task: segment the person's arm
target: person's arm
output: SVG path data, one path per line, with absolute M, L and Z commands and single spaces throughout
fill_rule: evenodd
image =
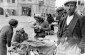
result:
M 43 25 L 45 25 L 40 28 L 45 31 L 49 31 L 50 29 L 49 25 L 46 21 Z
M 10 31 L 6 33 L 7 37 L 7 41 L 8 47 L 11 47 L 11 42 L 13 34 L 13 32 L 10 32 Z
M 31 25 L 32 28 L 36 28 L 36 22 Z
M 12 44 L 13 46 L 17 46 L 21 43 L 18 42 L 20 41 L 19 34 L 15 34 L 13 40 Z
M 29 38 L 28 39 L 28 35 L 29 34 L 25 33 L 25 40 L 26 42 Z
M 81 34 L 82 35 L 81 38 L 79 45 L 78 45 L 81 50 L 82 54 L 85 47 L 85 15 L 84 17 L 80 19 L 80 22 Z
M 57 35 L 58 41 L 57 42 L 58 46 L 63 39 L 61 41 L 62 34 L 62 30 L 63 20 L 60 20 L 58 27 Z
M 83 17 L 80 21 L 80 22 L 81 34 L 82 35 L 80 43 L 83 42 L 85 42 L 85 17 Z

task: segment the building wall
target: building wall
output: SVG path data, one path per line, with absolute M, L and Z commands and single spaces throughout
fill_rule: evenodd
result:
M 38 5 L 39 11 L 39 13 L 44 14 L 42 13 L 48 14 L 49 13 L 54 14 L 55 12 L 55 0 L 41 0 L 42 1 L 45 3 L 40 7 Z M 39 1 L 41 1 L 39 0 L 37 0 Z
M 0 7 L 4 9 L 4 13 L 5 15 L 8 11 L 10 16 L 11 15 L 13 10 L 16 10 L 17 8 L 17 0 L 15 0 L 15 3 L 12 3 L 12 0 L 9 0 L 11 2 L 7 2 L 9 1 L 7 0 L 2 0 L 4 2 L 1 2 L 1 0 L 0 0 L 0 5 Z
M 83 0 L 77 0 L 81 2 L 79 4 L 77 1 L 77 10 L 80 15 L 82 14 L 85 15 L 85 1 Z M 80 4 L 84 3 L 83 4 L 83 5 Z
M 22 15 L 22 7 L 26 7 L 31 8 L 31 15 L 34 16 L 34 14 L 40 13 L 41 14 L 45 13 L 46 14 L 51 13 L 52 14 L 56 12 L 54 12 L 55 10 L 55 0 L 15 0 L 15 3 L 12 3 L 13 0 L 3 0 L 3 2 L 0 2 L 0 7 L 2 7 L 5 11 L 7 8 L 10 14 L 11 15 L 12 15 L 12 11 L 15 10 L 15 15 Z M 43 2 L 40 7 L 40 1 L 44 1 Z

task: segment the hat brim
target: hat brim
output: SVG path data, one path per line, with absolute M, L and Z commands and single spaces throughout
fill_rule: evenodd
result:
M 64 8 L 62 7 L 60 7 L 55 11 L 59 12 L 64 10 Z
M 69 1 L 64 4 L 65 6 L 70 3 L 75 4 L 76 6 L 77 1 Z
M 61 9 L 61 10 L 56 11 L 59 12 L 60 12 L 64 10 L 65 9 Z

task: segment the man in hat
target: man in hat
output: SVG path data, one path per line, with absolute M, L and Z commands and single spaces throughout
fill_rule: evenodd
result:
M 84 51 L 81 50 L 84 50 L 83 46 L 82 46 L 84 42 L 85 36 L 85 17 L 83 17 L 77 14 L 75 11 L 77 7 L 76 5 L 77 1 L 73 0 L 70 0 L 68 1 L 64 4 L 66 8 L 68 14 L 65 18 L 64 16 L 64 20 L 63 18 L 62 20 L 59 24 L 58 38 L 58 41 L 59 43 L 58 42 L 59 46 L 58 44 L 57 54 L 68 55 L 78 55 L 82 54 L 80 53 Z M 60 42 L 62 44 L 59 44 Z
M 63 15 L 66 15 L 66 9 L 65 11 L 64 7 L 59 7 L 56 11 L 58 14 L 56 18 L 57 22 L 58 20 L 58 25 L 59 23 L 61 18 L 65 16 Z

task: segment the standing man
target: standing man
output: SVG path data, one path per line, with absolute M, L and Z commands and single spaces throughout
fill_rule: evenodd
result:
M 61 17 L 65 17 L 63 16 L 64 12 L 66 12 L 64 8 L 65 7 L 60 7 L 56 10 L 58 14 L 56 18 L 56 21 L 58 21 L 58 25 L 61 19 Z
M 67 10 L 68 15 L 62 19 L 62 21 L 58 24 L 60 25 L 59 28 L 60 26 L 58 33 L 58 43 L 59 41 L 58 45 L 59 43 L 57 50 L 57 55 L 80 55 L 82 51 L 83 50 L 84 50 L 83 46 L 82 46 L 85 40 L 84 41 L 85 37 L 85 17 L 82 17 L 78 15 L 75 11 L 77 7 L 76 5 L 77 1 L 75 0 L 70 0 L 68 1 L 64 4 Z

